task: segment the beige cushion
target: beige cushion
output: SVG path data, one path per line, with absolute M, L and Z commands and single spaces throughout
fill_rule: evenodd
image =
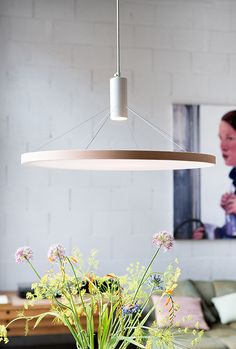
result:
M 226 324 L 231 322 L 236 321 L 236 293 L 232 293 L 230 294 L 218 297 L 213 297 L 212 300 L 219 314 L 220 320 L 222 324 Z

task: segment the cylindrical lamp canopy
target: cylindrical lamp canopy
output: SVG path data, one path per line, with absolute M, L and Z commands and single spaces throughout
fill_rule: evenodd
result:
M 127 101 L 127 79 L 123 77 L 121 77 L 115 76 L 110 79 L 110 118 L 113 120 L 127 120 L 128 116 Z

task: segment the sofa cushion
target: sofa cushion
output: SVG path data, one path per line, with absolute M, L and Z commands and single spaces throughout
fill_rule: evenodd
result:
M 220 339 L 222 343 L 223 342 L 226 346 L 227 344 L 227 348 L 230 349 L 236 349 L 236 335 L 231 335 L 233 336 L 229 336 L 223 337 Z
M 209 331 L 205 332 L 199 344 L 193 346 L 194 349 L 236 349 L 236 331 L 232 329 L 228 325 L 216 324 L 218 325 L 213 325 L 211 329 Z M 185 349 L 188 346 L 184 346 L 184 343 L 190 343 L 191 341 L 191 337 L 193 340 L 193 336 L 190 333 L 178 336 L 178 342 L 180 342 Z
M 207 334 L 204 334 L 203 338 L 201 339 L 200 343 L 195 346 L 194 345 L 194 349 L 229 349 L 229 347 L 223 342 L 218 339 L 212 338 L 207 336 Z
M 199 294 L 202 300 L 202 304 L 205 318 L 209 325 L 219 322 L 219 316 L 217 310 L 216 310 L 214 305 L 211 300 L 215 295 L 215 291 L 213 286 L 211 282 L 205 281 L 193 281 L 192 279 L 192 282 Z
M 230 328 L 234 329 L 235 331 L 236 329 L 236 321 L 233 322 L 231 322 L 231 323 L 227 325 L 231 327 Z
M 217 281 L 212 281 L 212 284 L 214 288 L 215 292 L 215 294 L 211 297 L 217 296 L 215 297 L 222 296 L 223 296 L 227 294 L 235 293 L 236 291 L 236 281 L 230 280 L 215 280 Z
M 217 297 L 213 297 L 212 300 L 219 314 L 221 323 L 224 324 L 226 324 L 233 321 L 236 321 L 236 293 L 232 293 L 223 296 Z
M 192 280 L 186 279 L 187 280 L 182 280 L 178 282 L 178 286 L 177 287 L 174 291 L 174 295 L 177 296 L 195 297 L 199 297 L 199 293 L 194 285 Z
M 174 302 L 180 307 L 175 314 L 174 323 L 177 327 L 181 327 L 196 328 L 196 323 L 199 322 L 199 328 L 206 330 L 210 330 L 204 318 L 201 306 L 201 299 L 196 297 L 188 297 L 174 296 Z M 171 304 L 167 305 L 167 301 L 170 299 L 166 297 L 161 297 L 157 295 L 153 295 L 152 298 L 153 302 L 155 305 L 155 314 L 157 325 L 160 327 L 166 327 L 169 323 L 169 315 L 170 317 L 169 309 L 171 308 Z
M 217 337 L 211 336 L 211 330 L 206 332 L 205 332 L 202 338 L 201 339 L 200 343 L 193 346 L 189 345 L 194 338 L 193 334 L 191 332 L 185 333 L 183 334 L 179 333 L 176 341 L 176 348 L 180 348 L 207 349 L 236 349 L 235 347 L 228 346 L 224 341 Z M 177 345 L 180 344 L 179 346 Z
M 209 304 L 211 303 L 211 299 L 216 296 L 215 289 L 213 283 L 210 281 L 206 281 L 192 280 L 192 282 L 197 290 L 198 290 L 198 292 L 202 294 L 204 298 L 205 301 Z
M 236 335 L 236 331 L 231 326 L 227 325 L 225 325 L 218 323 L 219 324 L 214 324 L 211 328 L 207 333 L 206 332 L 207 336 L 210 336 L 216 338 L 220 338 L 232 336 Z M 204 335 L 205 337 L 205 334 Z
M 206 320 L 209 325 L 213 324 L 220 320 L 217 312 L 214 307 L 213 303 L 211 302 L 211 298 L 215 296 L 214 288 L 211 282 L 205 281 L 204 281 L 183 280 L 178 283 L 178 287 L 176 289 L 174 293 L 174 295 L 178 296 L 197 297 L 202 299 L 202 305 L 204 316 Z
M 222 345 L 226 346 L 227 349 L 236 349 L 236 331 L 228 325 L 217 324 L 212 326 L 211 330 L 205 333 L 203 337 L 209 337 L 213 340 L 216 341 Z M 202 344 L 201 349 L 205 348 L 204 344 L 204 340 L 199 344 Z

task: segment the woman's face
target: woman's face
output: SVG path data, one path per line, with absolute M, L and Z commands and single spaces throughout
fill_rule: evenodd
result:
M 219 127 L 220 148 L 221 148 L 222 155 L 227 166 L 236 166 L 236 131 L 231 125 L 224 121 L 221 121 Z

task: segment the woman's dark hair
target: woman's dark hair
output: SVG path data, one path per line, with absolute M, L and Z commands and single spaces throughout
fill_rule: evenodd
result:
M 226 122 L 236 130 L 236 110 L 233 110 L 228 112 L 222 116 L 221 120 Z

